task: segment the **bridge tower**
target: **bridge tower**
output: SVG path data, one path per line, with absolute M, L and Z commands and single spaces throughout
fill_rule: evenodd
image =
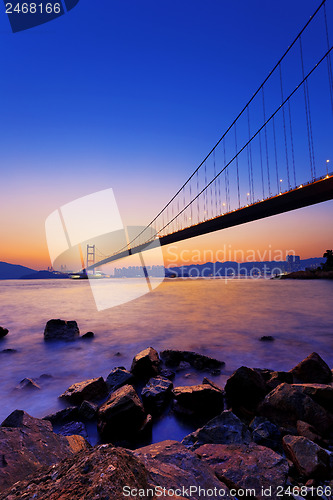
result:
M 87 244 L 87 268 L 91 265 L 95 264 L 95 245 L 91 245 Z M 93 274 L 95 274 L 95 267 L 93 270 Z

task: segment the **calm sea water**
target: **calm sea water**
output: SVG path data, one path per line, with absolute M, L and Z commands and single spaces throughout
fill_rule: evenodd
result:
M 0 281 L 0 325 L 10 329 L 8 336 L 0 342 L 0 349 L 15 348 L 17 353 L 0 354 L 1 371 L 0 394 L 0 422 L 15 408 L 23 409 L 35 417 L 41 417 L 64 406 L 57 398 L 70 384 L 93 377 L 106 376 L 116 366 L 130 367 L 133 355 L 150 345 L 159 350 L 168 348 L 192 350 L 218 358 L 226 362 L 222 375 L 213 379 L 221 385 L 234 370 L 242 365 L 280 370 L 288 370 L 314 350 L 333 368 L 333 281 L 217 280 L 170 280 L 166 281 L 153 292 L 126 304 L 97 313 L 88 282 L 67 280 Z M 43 333 L 46 322 L 53 317 L 77 321 L 82 334 L 90 330 L 96 334 L 93 341 L 52 344 L 43 342 Z M 172 419 L 165 419 L 163 428 L 155 427 L 155 438 L 181 438 L 187 430 L 173 425 Z M 25 376 L 40 382 L 42 390 L 29 392 L 14 389 Z M 184 371 L 177 376 L 177 385 L 188 385 L 202 380 L 202 374 L 189 374 Z M 267 343 L 258 341 L 262 335 L 273 335 L 276 341 Z M 37 380 L 42 374 L 50 374 L 53 378 Z M 129 280 L 129 286 L 135 286 L 135 281 Z

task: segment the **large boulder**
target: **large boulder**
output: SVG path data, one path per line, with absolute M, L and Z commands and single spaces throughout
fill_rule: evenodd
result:
M 316 353 L 314 352 L 311 354 L 292 369 L 290 371 L 297 380 L 301 382 L 307 383 L 311 383 L 328 384 L 332 382 L 332 371 L 321 357 Z
M 296 426 L 297 421 L 301 420 L 313 425 L 322 434 L 331 429 L 333 425 L 333 415 L 327 412 L 324 408 L 314 401 L 311 397 L 304 393 L 302 386 L 291 385 L 285 383 L 280 385 L 266 396 L 259 408 L 259 413 L 278 425 L 288 427 L 289 425 Z
M 143 462 L 150 474 L 152 485 L 159 486 L 168 490 L 175 490 L 179 496 L 194 500 L 198 500 L 203 497 L 199 493 L 199 488 L 211 492 L 209 498 L 216 500 L 221 500 L 221 498 L 231 498 L 228 492 L 228 488 L 217 479 L 212 469 L 205 463 L 199 459 L 197 455 L 189 450 L 179 442 L 168 440 L 141 448 L 134 451 L 133 454 Z M 169 498 L 166 494 L 165 498 Z
M 48 341 L 49 340 L 59 340 L 72 341 L 78 339 L 80 334 L 78 326 L 76 321 L 67 321 L 59 319 L 53 319 L 48 321 L 45 327 L 44 334 L 44 340 Z
M 283 439 L 283 446 L 287 456 L 293 463 L 300 474 L 307 478 L 324 478 L 326 479 L 330 471 L 330 455 L 321 447 L 305 437 L 286 435 Z
M 157 351 L 151 347 L 149 347 L 136 355 L 133 359 L 131 367 L 131 372 L 135 377 L 140 379 L 147 380 L 152 377 L 156 376 L 159 372 L 160 368 L 160 361 L 159 356 Z
M 146 422 L 146 414 L 143 406 L 134 388 L 130 385 L 125 385 L 113 392 L 105 403 L 102 404 L 97 413 L 98 421 L 98 428 L 103 439 L 117 442 L 124 439 L 130 439 L 136 436 L 142 429 Z
M 52 426 L 50 422 L 34 418 L 23 411 L 19 410 L 14 410 L 3 422 L 0 428 L 0 454 L 1 458 L 0 477 L 0 489 L 2 490 L 10 486 L 17 481 L 23 479 L 34 472 L 39 468 L 45 465 L 52 465 L 57 463 L 64 458 L 70 457 L 75 453 L 81 450 L 86 450 L 88 445 L 84 438 L 80 436 L 64 436 L 55 434 L 52 430 Z
M 289 467 L 286 459 L 281 456 L 270 449 L 256 444 L 252 443 L 250 445 L 206 444 L 197 449 L 196 452 L 215 472 L 218 478 L 226 484 L 230 489 L 230 493 L 238 497 L 237 490 L 242 491 L 241 496 L 244 496 L 244 490 L 248 490 L 246 497 L 250 496 L 259 499 L 276 498 L 275 493 L 278 486 L 283 487 L 286 483 Z M 263 494 L 263 490 L 268 490 L 272 487 L 272 494 L 268 496 Z M 249 490 L 253 490 L 251 496 Z
M 252 438 L 255 443 L 272 449 L 279 453 L 283 452 L 282 451 L 282 438 L 280 430 L 278 426 L 271 422 L 267 419 L 263 417 L 255 417 L 251 423 L 250 428 L 252 431 Z
M 191 351 L 171 350 L 165 350 L 160 353 L 161 357 L 164 362 L 166 366 L 173 367 L 179 367 L 181 362 L 188 362 L 191 366 L 197 370 L 208 370 L 212 371 L 221 369 L 225 364 L 224 362 L 208 356 L 196 353 Z
M 48 414 L 47 416 L 43 417 L 43 420 L 47 420 L 51 422 L 53 426 L 59 426 L 69 422 L 74 421 L 78 418 L 78 409 L 75 405 L 70 407 L 64 408 L 52 414 Z
M 59 398 L 67 400 L 76 405 L 80 405 L 84 400 L 93 401 L 101 399 L 107 395 L 108 391 L 107 385 L 102 377 L 98 377 L 100 378 L 90 379 L 71 385 L 64 393 L 59 396 Z
M 209 384 L 198 384 L 200 385 L 186 386 L 181 386 L 173 388 L 173 394 L 177 402 L 180 406 L 196 413 L 198 413 L 213 416 L 218 414 L 223 410 L 224 400 L 223 392 Z
M 234 372 L 232 376 L 226 382 L 225 389 L 227 400 L 229 404 L 234 411 L 244 409 L 254 413 L 258 405 L 264 398 L 268 392 L 264 378 L 262 374 L 256 370 L 243 366 Z
M 28 479 L 17 483 L 10 489 L 0 493 L 0 500 L 19 499 L 61 500 L 106 499 L 114 500 L 125 498 L 124 492 L 129 492 L 128 497 L 132 497 L 130 491 L 146 491 L 151 486 L 149 482 L 149 474 L 141 461 L 126 450 L 105 444 L 80 452 L 74 457 L 67 458 L 63 456 L 64 460 L 51 467 L 45 467 Z M 66 439 L 62 435 L 57 438 Z M 16 481 L 21 478 L 18 474 Z M 0 469 L 0 474 L 4 469 Z
M 294 384 L 291 386 L 301 390 L 305 394 L 309 396 L 316 402 L 327 410 L 333 413 L 333 386 L 324 384 Z
M 132 383 L 134 380 L 132 373 L 131 373 L 123 367 L 115 367 L 109 374 L 106 379 L 106 383 L 110 391 L 111 392 L 116 390 L 123 385 Z
M 170 400 L 172 396 L 172 392 L 173 384 L 169 379 L 158 376 L 154 378 L 151 378 L 146 386 L 142 390 L 142 399 L 145 407 L 150 410 L 157 412 L 161 410 Z
M 204 444 L 210 443 L 231 444 L 248 444 L 251 440 L 251 436 L 248 428 L 239 418 L 230 411 L 225 411 L 211 420 L 205 425 L 194 432 L 186 436 L 182 441 L 184 445 L 194 450 Z
M 3 338 L 8 334 L 9 330 L 0 326 L 0 338 Z

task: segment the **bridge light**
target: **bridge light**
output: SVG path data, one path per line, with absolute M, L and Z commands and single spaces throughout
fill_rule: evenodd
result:
M 301 188 L 303 187 L 303 184 L 302 184 L 298 187 Z
M 330 161 L 328 158 L 326 161 L 326 162 L 327 177 L 329 177 L 328 172 L 328 165 Z

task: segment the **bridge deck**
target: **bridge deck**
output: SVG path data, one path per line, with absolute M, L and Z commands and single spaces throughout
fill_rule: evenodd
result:
M 208 220 L 161 237 L 156 242 L 156 247 L 159 243 L 162 246 L 177 242 L 216 231 L 272 216 L 333 199 L 333 175 L 331 175 L 275 196 Z M 147 250 L 147 244 L 142 244 L 125 251 L 120 252 L 88 267 L 88 271 L 107 263 Z M 151 242 L 148 249 L 153 248 L 153 243 Z

